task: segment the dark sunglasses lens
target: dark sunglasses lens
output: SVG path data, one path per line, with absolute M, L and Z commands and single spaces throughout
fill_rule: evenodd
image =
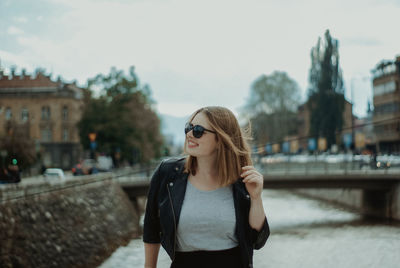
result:
M 186 134 L 191 131 L 192 127 L 193 127 L 190 123 L 186 123 L 185 126 L 185 130 L 184 128 L 185 134 Z
M 197 125 L 193 127 L 193 136 L 197 138 L 199 138 L 203 135 L 204 131 L 204 128 L 201 126 Z

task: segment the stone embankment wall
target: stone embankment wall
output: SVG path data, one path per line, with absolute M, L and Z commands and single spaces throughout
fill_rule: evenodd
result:
M 399 221 L 400 221 L 400 184 L 398 184 L 396 188 L 393 192 L 393 197 L 391 209 L 392 214 L 393 218 Z
M 344 207 L 355 212 L 361 213 L 368 216 L 380 217 L 400 221 L 400 184 L 390 192 L 380 192 L 372 193 L 373 200 L 367 200 L 371 196 L 367 196 L 371 194 L 362 190 L 352 189 L 301 189 L 293 190 L 294 193 L 304 196 L 324 201 L 330 202 L 330 203 Z M 382 202 L 387 204 L 382 209 L 381 206 Z M 374 202 L 376 202 L 375 206 L 374 208 Z
M 53 181 L 52 183 L 44 181 L 40 183 L 27 183 L 23 180 L 20 184 L 12 185 L 0 185 L 0 267 L 96 267 L 118 247 L 127 243 L 133 238 L 138 236 L 140 231 L 138 225 L 139 218 L 130 201 L 117 182 L 113 182 L 110 175 L 91 177 L 75 177 L 64 182 Z
M 362 206 L 362 190 L 335 189 L 298 189 L 292 191 L 298 194 L 320 200 L 329 202 L 333 204 L 341 206 L 351 210 L 359 211 Z

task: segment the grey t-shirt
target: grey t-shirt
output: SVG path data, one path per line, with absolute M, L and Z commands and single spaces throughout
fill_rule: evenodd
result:
M 238 241 L 235 235 L 235 225 L 236 221 L 232 190 L 231 186 L 224 187 L 211 191 L 202 191 L 193 186 L 188 179 L 187 186 L 177 229 L 177 251 L 219 250 L 229 249 L 238 246 Z

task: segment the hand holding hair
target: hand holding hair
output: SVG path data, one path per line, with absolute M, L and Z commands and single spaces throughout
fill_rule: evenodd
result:
M 242 167 L 243 172 L 242 172 L 241 176 L 243 179 L 243 183 L 245 183 L 246 188 L 252 200 L 255 199 L 260 199 L 263 188 L 263 176 L 253 167 L 255 166 L 246 166 Z

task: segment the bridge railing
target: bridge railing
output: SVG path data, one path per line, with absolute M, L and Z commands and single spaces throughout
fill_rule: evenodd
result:
M 274 155 L 276 156 L 264 157 L 255 157 L 254 160 L 256 166 L 263 171 L 263 174 L 344 174 L 367 174 L 374 173 L 389 174 L 395 174 L 400 172 L 400 163 L 396 158 L 394 162 L 392 158 L 381 158 L 374 161 L 369 156 L 343 155 L 309 155 L 305 156 L 301 155 L 296 155 L 292 156 L 288 155 Z

